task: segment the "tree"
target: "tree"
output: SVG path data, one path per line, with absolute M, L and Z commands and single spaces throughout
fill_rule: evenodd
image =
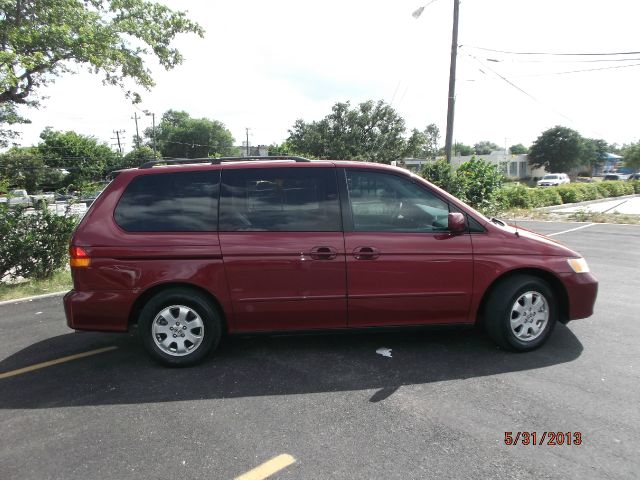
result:
M 156 145 L 163 157 L 182 158 L 199 158 L 213 156 L 226 156 L 234 153 L 234 139 L 231 133 L 221 122 L 204 118 L 198 119 L 191 118 L 187 112 L 181 111 L 169 110 L 163 114 L 161 122 L 156 126 Z M 150 128 L 144 131 L 148 146 L 152 144 L 153 132 Z
M 47 128 L 40 135 L 41 141 L 37 147 L 47 166 L 69 170 L 70 174 L 65 177 L 65 183 L 77 186 L 82 183 L 101 179 L 110 166 L 117 165 L 120 156 L 105 143 L 101 143 L 94 137 L 82 135 L 72 131 L 62 132 Z
M 144 57 L 153 56 L 162 67 L 169 70 L 184 60 L 178 50 L 170 45 L 177 34 L 191 32 L 203 37 L 204 31 L 198 24 L 187 19 L 184 12 L 175 12 L 165 6 L 146 0 L 0 0 L 2 7 L 0 19 L 0 103 L 36 105 L 38 99 L 33 97 L 39 88 L 53 81 L 59 75 L 72 72 L 74 64 L 86 67 L 90 72 L 102 74 L 104 84 L 120 86 L 133 101 L 139 100 L 139 95 L 124 86 L 128 79 L 147 90 L 155 84 Z
M 473 148 L 476 155 L 489 155 L 493 151 L 501 149 L 497 144 L 489 141 L 481 141 L 473 145 L 475 146 Z
M 62 178 L 62 173 L 58 170 L 50 168 L 46 165 L 41 154 L 36 147 L 19 148 L 15 147 L 0 155 L 0 177 L 5 178 L 8 184 L 15 188 L 23 188 L 31 193 L 41 189 L 42 185 L 46 183 L 49 186 L 55 186 Z
M 631 168 L 635 171 L 640 171 L 640 142 L 634 143 L 628 145 L 624 145 L 621 152 L 623 156 L 625 166 Z
M 405 122 L 394 109 L 383 101 L 367 101 L 352 109 L 349 102 L 334 104 L 331 113 L 321 120 L 308 123 L 299 118 L 289 132 L 289 136 L 286 142 L 292 150 L 304 155 L 320 158 L 367 160 L 382 163 L 389 163 L 393 160 L 398 160 L 419 150 L 421 140 L 415 130 L 410 141 L 404 139 L 405 129 Z
M 520 144 L 515 144 L 510 147 L 509 150 L 511 154 L 516 155 L 527 154 L 528 150 L 524 145 Z
M 544 167 L 546 170 L 554 172 L 566 172 L 577 166 L 580 160 L 580 155 L 582 151 L 582 138 L 578 132 L 566 127 L 556 126 L 542 133 L 532 145 L 529 152 L 528 158 L 531 165 L 536 168 Z
M 607 142 L 601 139 L 595 139 L 583 138 L 581 147 L 580 162 L 583 165 L 589 165 L 591 172 L 597 167 L 602 165 L 608 149 L 608 145 Z
M 473 153 L 473 148 L 470 146 L 466 145 L 462 143 L 454 143 L 453 147 L 454 155 L 455 156 L 471 156 Z
M 436 124 L 429 124 L 424 131 L 424 134 L 426 138 L 424 153 L 424 157 L 430 159 L 435 159 L 438 155 L 440 135 L 440 131 Z

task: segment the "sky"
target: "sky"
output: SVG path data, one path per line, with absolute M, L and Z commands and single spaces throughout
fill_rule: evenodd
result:
M 142 91 L 143 103 L 133 106 L 117 87 L 103 86 L 99 77 L 78 66 L 76 75 L 64 75 L 39 93 L 47 97 L 39 109 L 21 110 L 33 123 L 21 127 L 23 145 L 35 144 L 45 126 L 90 135 L 114 145 L 115 130 L 124 130 L 124 151 L 131 149 L 135 131 L 134 114 L 141 115 L 140 130 L 151 126 L 151 118 L 142 111 L 155 112 L 157 122 L 166 109 L 184 110 L 193 117 L 220 120 L 230 130 L 239 146 L 248 127 L 251 145 L 281 143 L 297 118 L 310 122 L 325 117 L 336 102 L 350 101 L 353 105 L 369 100 L 385 100 L 406 120 L 407 131 L 434 123 L 440 128 L 442 146 L 445 137 L 453 0 L 350 0 L 313 2 L 297 0 L 164 0 L 171 8 L 184 11 L 206 29 L 205 38 L 184 34 L 174 41 L 186 60 L 172 71 L 165 71 L 151 59 L 150 64 L 157 85 L 150 91 Z M 486 139 L 504 147 L 519 143 L 528 146 L 545 130 L 558 124 L 572 128 L 584 136 L 620 144 L 640 141 L 640 36 L 637 32 L 640 3 L 634 0 L 463 0 L 460 9 L 454 140 L 469 145 Z M 596 53 L 639 52 L 634 55 L 523 55 L 494 52 Z M 422 15 L 416 20 L 411 13 L 426 4 Z

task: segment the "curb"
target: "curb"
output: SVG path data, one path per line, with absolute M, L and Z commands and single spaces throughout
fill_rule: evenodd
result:
M 634 194 L 632 195 L 627 195 L 615 197 L 609 197 L 601 199 L 592 200 L 580 202 L 555 205 L 543 207 L 539 207 L 532 209 L 535 211 L 552 211 L 561 208 L 565 207 L 570 208 L 577 207 L 606 202 L 608 201 L 623 200 L 638 197 L 640 197 L 640 194 Z
M 60 296 L 65 294 L 69 291 L 61 291 L 52 293 L 20 298 L 18 299 L 14 299 L 10 300 L 0 301 L 0 306 L 12 304 L 17 303 L 26 302 L 34 300 L 47 298 L 49 297 Z

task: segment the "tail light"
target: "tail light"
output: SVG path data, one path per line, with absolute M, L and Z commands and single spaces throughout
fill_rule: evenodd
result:
M 85 249 L 81 247 L 71 246 L 69 247 L 70 267 L 89 267 L 91 263 L 91 259 Z

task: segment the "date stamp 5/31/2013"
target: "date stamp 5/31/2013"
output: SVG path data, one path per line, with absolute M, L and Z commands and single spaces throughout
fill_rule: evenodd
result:
M 513 432 L 509 431 L 504 433 L 504 444 L 508 446 L 523 445 L 540 446 L 544 445 L 553 446 L 560 446 L 564 445 L 571 446 L 580 446 L 583 442 L 582 433 L 577 431 L 559 432 L 548 431 L 540 432 L 533 432 L 521 431 Z

